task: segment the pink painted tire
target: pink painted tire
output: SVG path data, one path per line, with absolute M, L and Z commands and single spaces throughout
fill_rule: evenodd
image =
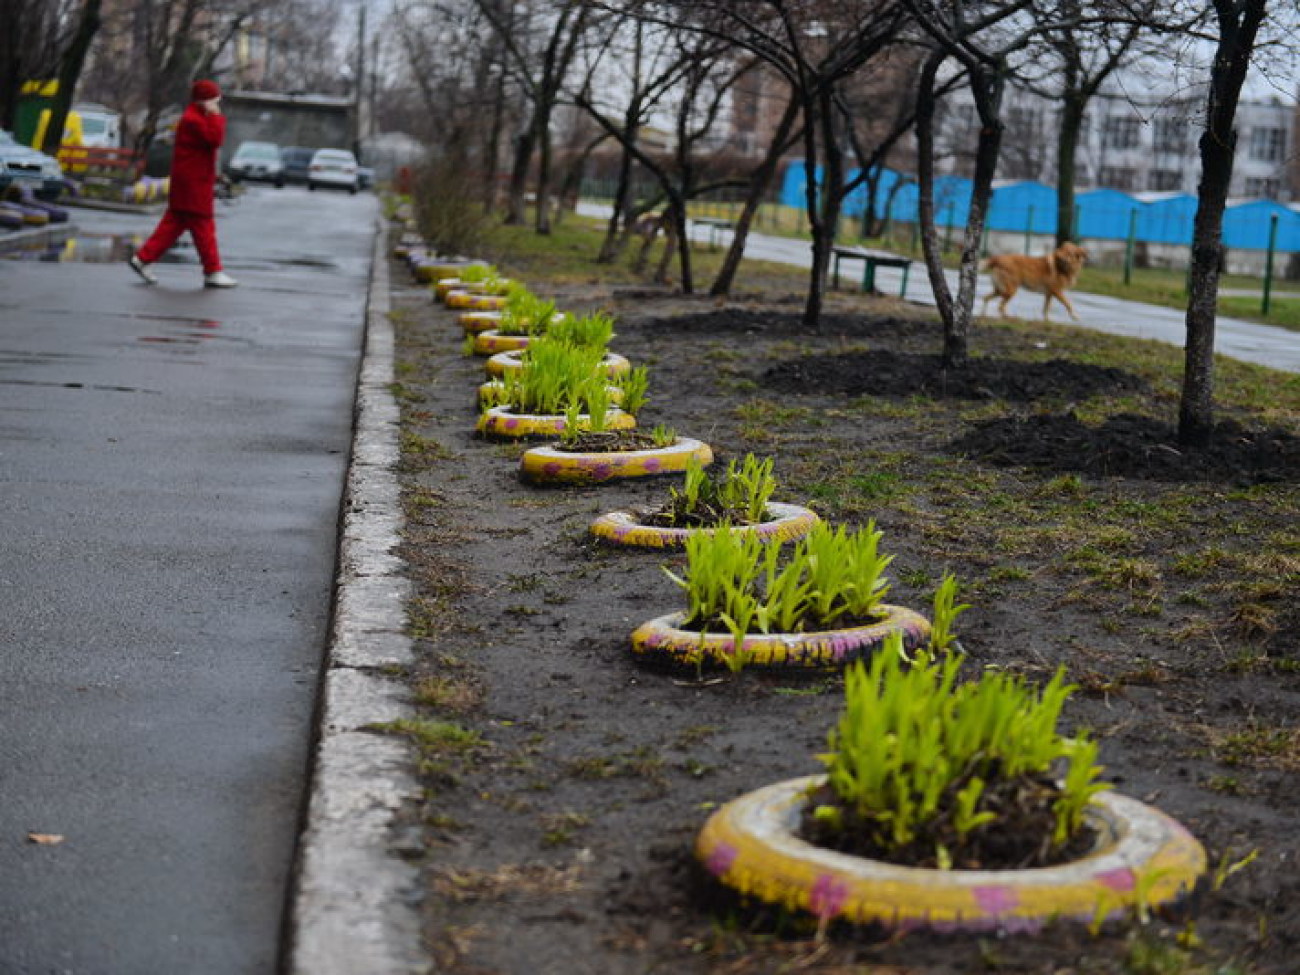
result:
M 527 347 L 533 341 L 533 336 L 525 334 L 505 334 L 494 328 L 476 332 L 473 345 L 473 352 L 477 355 L 489 356 L 506 351 L 516 351 Z
M 412 271 L 417 281 L 434 284 L 438 281 L 456 276 L 466 267 L 484 262 L 466 261 L 449 261 L 423 256 L 417 256 L 412 250 Z
M 461 313 L 458 317 L 458 322 L 465 332 L 476 335 L 486 331 L 498 328 L 501 323 L 502 313 L 498 311 L 469 311 Z
M 701 441 L 689 438 L 679 438 L 676 442 L 666 447 L 604 452 L 575 452 L 548 445 L 527 450 L 521 458 L 519 475 L 523 481 L 533 484 L 598 484 L 619 479 L 681 473 L 693 457 L 706 467 L 713 459 L 712 449 Z
M 707 527 L 695 528 L 663 527 L 639 523 L 634 511 L 620 510 L 600 515 L 589 528 L 593 535 L 613 544 L 663 549 L 684 547 L 691 534 L 712 534 L 717 529 Z M 780 544 L 804 537 L 820 519 L 812 510 L 798 505 L 769 502 L 767 509 L 768 520 L 757 524 L 732 526 L 732 532 L 756 534 L 764 540 Z
M 455 309 L 483 311 L 499 311 L 505 307 L 506 298 L 500 295 L 475 293 L 464 290 L 453 290 L 446 293 L 445 302 L 447 307 Z
M 820 671 L 838 669 L 853 661 L 868 656 L 880 647 L 891 632 L 901 631 L 904 649 L 909 651 L 927 644 L 930 632 L 929 620 L 914 611 L 899 606 L 881 605 L 885 617 L 875 623 L 829 630 L 798 633 L 754 633 L 745 635 L 741 650 L 749 667 Z M 633 654 L 649 662 L 684 667 L 726 665 L 736 652 L 735 642 L 730 633 L 681 629 L 686 613 L 678 612 L 647 621 L 634 631 L 631 638 Z
M 476 429 L 479 434 L 490 439 L 515 439 L 533 437 L 556 437 L 566 429 L 566 418 L 562 415 L 521 414 L 512 412 L 505 406 L 498 406 L 482 412 L 477 422 Z M 610 409 L 605 420 L 609 429 L 634 429 L 636 425 L 635 417 L 618 409 Z M 584 429 L 591 418 L 582 414 L 579 418 L 579 426 Z
M 515 350 L 498 353 L 491 356 L 487 359 L 485 368 L 490 375 L 499 376 L 509 371 L 521 369 L 523 365 L 521 354 L 522 350 Z M 631 367 L 630 362 L 625 357 L 613 352 L 607 352 L 602 360 L 602 364 L 609 376 L 615 376 L 623 374 L 629 371 Z
M 1034 932 L 1055 920 L 1092 921 L 1130 916 L 1134 909 L 1161 906 L 1189 892 L 1206 867 L 1205 849 L 1181 824 L 1155 808 L 1114 792 L 1099 793 L 1086 815 L 1100 836 L 1096 849 L 1084 858 L 1057 866 L 1022 870 L 928 870 L 852 856 L 810 844 L 795 834 L 810 790 L 825 781 L 821 775 L 785 781 L 756 790 L 724 805 L 709 818 L 696 840 L 695 854 L 709 872 L 723 884 L 743 894 L 827 920 L 880 924 L 898 930 Z
M 505 295 L 510 279 L 498 279 L 495 283 L 475 282 L 464 282 L 457 277 L 439 279 L 433 286 L 434 294 L 436 299 L 445 302 L 448 294 L 453 291 L 464 291 L 475 294 Z

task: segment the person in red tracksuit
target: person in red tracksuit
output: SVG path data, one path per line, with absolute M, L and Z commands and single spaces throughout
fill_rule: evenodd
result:
M 191 98 L 176 127 L 168 206 L 154 233 L 127 263 L 149 284 L 156 284 L 158 279 L 148 267 L 163 255 L 185 231 L 190 233 L 202 262 L 205 287 L 229 288 L 238 283 L 223 271 L 217 243 L 214 216 L 214 194 L 219 150 L 224 141 L 226 121 L 220 110 L 220 88 L 211 80 L 198 80 L 192 85 Z

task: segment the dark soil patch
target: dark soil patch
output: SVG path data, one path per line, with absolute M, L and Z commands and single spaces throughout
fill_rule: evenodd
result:
M 940 355 L 903 354 L 888 350 L 810 356 L 773 365 L 762 373 L 763 386 L 784 394 L 819 393 L 847 396 L 917 396 L 974 400 L 1002 399 L 1019 403 L 1047 400 L 1079 400 L 1101 393 L 1114 394 L 1145 389 L 1145 382 L 1120 370 L 1061 360 L 1030 362 L 977 357 L 961 370 L 944 369 Z
M 588 532 L 598 514 L 662 506 L 673 481 L 628 479 L 597 487 L 533 490 L 517 479 L 520 445 L 487 443 L 472 433 L 483 361 L 461 354 L 462 329 L 395 267 L 404 429 L 424 451 L 407 456 L 403 476 L 408 523 L 402 553 L 418 593 L 409 610 L 421 660 L 411 675 L 429 721 L 462 724 L 483 740 L 470 751 L 425 754 L 427 800 L 412 819 L 424 838 L 426 942 L 446 975 L 744 975 L 795 971 L 903 975 L 1143 975 L 1149 973 L 1288 975 L 1300 950 L 1300 838 L 1295 811 L 1300 805 L 1300 619 L 1295 598 L 1300 572 L 1294 432 L 1262 433 L 1300 412 L 1300 402 L 1266 422 L 1240 414 L 1196 461 L 1173 456 L 1167 421 L 1173 408 L 1148 373 L 1087 367 L 1039 344 L 1065 342 L 1064 332 L 983 328 L 971 340 L 978 367 L 967 380 L 935 371 L 942 338 L 935 322 L 894 302 L 836 296 L 821 327 L 804 331 L 794 302 L 737 301 L 722 307 L 661 292 L 621 293 L 573 284 L 555 298 L 566 312 L 611 307 L 618 320 L 614 349 L 651 370 L 650 404 L 641 421 L 708 441 L 722 462 L 749 452 L 776 458 L 777 501 L 814 504 L 829 522 L 857 527 L 876 519 L 894 560 L 889 602 L 924 611 L 942 574 L 955 571 L 972 608 L 956 626 L 970 668 L 997 667 L 1044 683 L 1061 663 L 1080 689 L 1067 705 L 1062 731 L 1086 727 L 1099 739 L 1108 781 L 1178 817 L 1207 846 L 1212 866 L 1259 854 L 1216 891 L 1208 888 L 1165 917 L 1119 924 L 1093 937 L 1083 925 L 1059 924 L 1036 937 L 903 936 L 836 925 L 827 944 L 814 941 L 815 924 L 726 892 L 694 865 L 691 846 L 710 809 L 765 784 L 813 773 L 842 703 L 836 675 L 661 673 L 632 659 L 629 635 L 643 621 L 685 607 L 663 567 L 682 572 L 682 553 L 599 545 Z M 1202 948 L 1178 946 L 1190 922 Z
M 1218 424 L 1205 446 L 1180 447 L 1175 428 L 1150 417 L 1121 413 L 1093 426 L 1084 423 L 1072 412 L 995 419 L 979 424 L 950 445 L 954 451 L 1000 465 L 1024 466 L 1043 470 L 1171 481 L 1207 481 L 1243 485 L 1300 480 L 1300 437 L 1278 429 L 1249 430 L 1232 420 Z

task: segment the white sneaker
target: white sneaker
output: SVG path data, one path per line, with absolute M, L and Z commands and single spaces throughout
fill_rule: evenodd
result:
M 218 271 L 205 275 L 204 282 L 205 287 L 214 288 L 232 288 L 237 286 L 238 282 L 223 271 Z
M 154 285 L 158 283 L 158 279 L 144 262 L 140 261 L 138 257 L 133 255 L 129 259 L 127 263 L 147 284 Z

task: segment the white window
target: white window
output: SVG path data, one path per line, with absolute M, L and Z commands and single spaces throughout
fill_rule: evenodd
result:
M 1130 116 L 1109 116 L 1105 119 L 1102 134 L 1102 148 L 1126 149 L 1137 148 L 1140 141 L 1140 123 L 1137 118 Z
M 1282 161 L 1285 154 L 1285 133 L 1283 129 L 1274 127 L 1254 127 L 1251 132 L 1249 155 L 1252 160 L 1272 162 Z

